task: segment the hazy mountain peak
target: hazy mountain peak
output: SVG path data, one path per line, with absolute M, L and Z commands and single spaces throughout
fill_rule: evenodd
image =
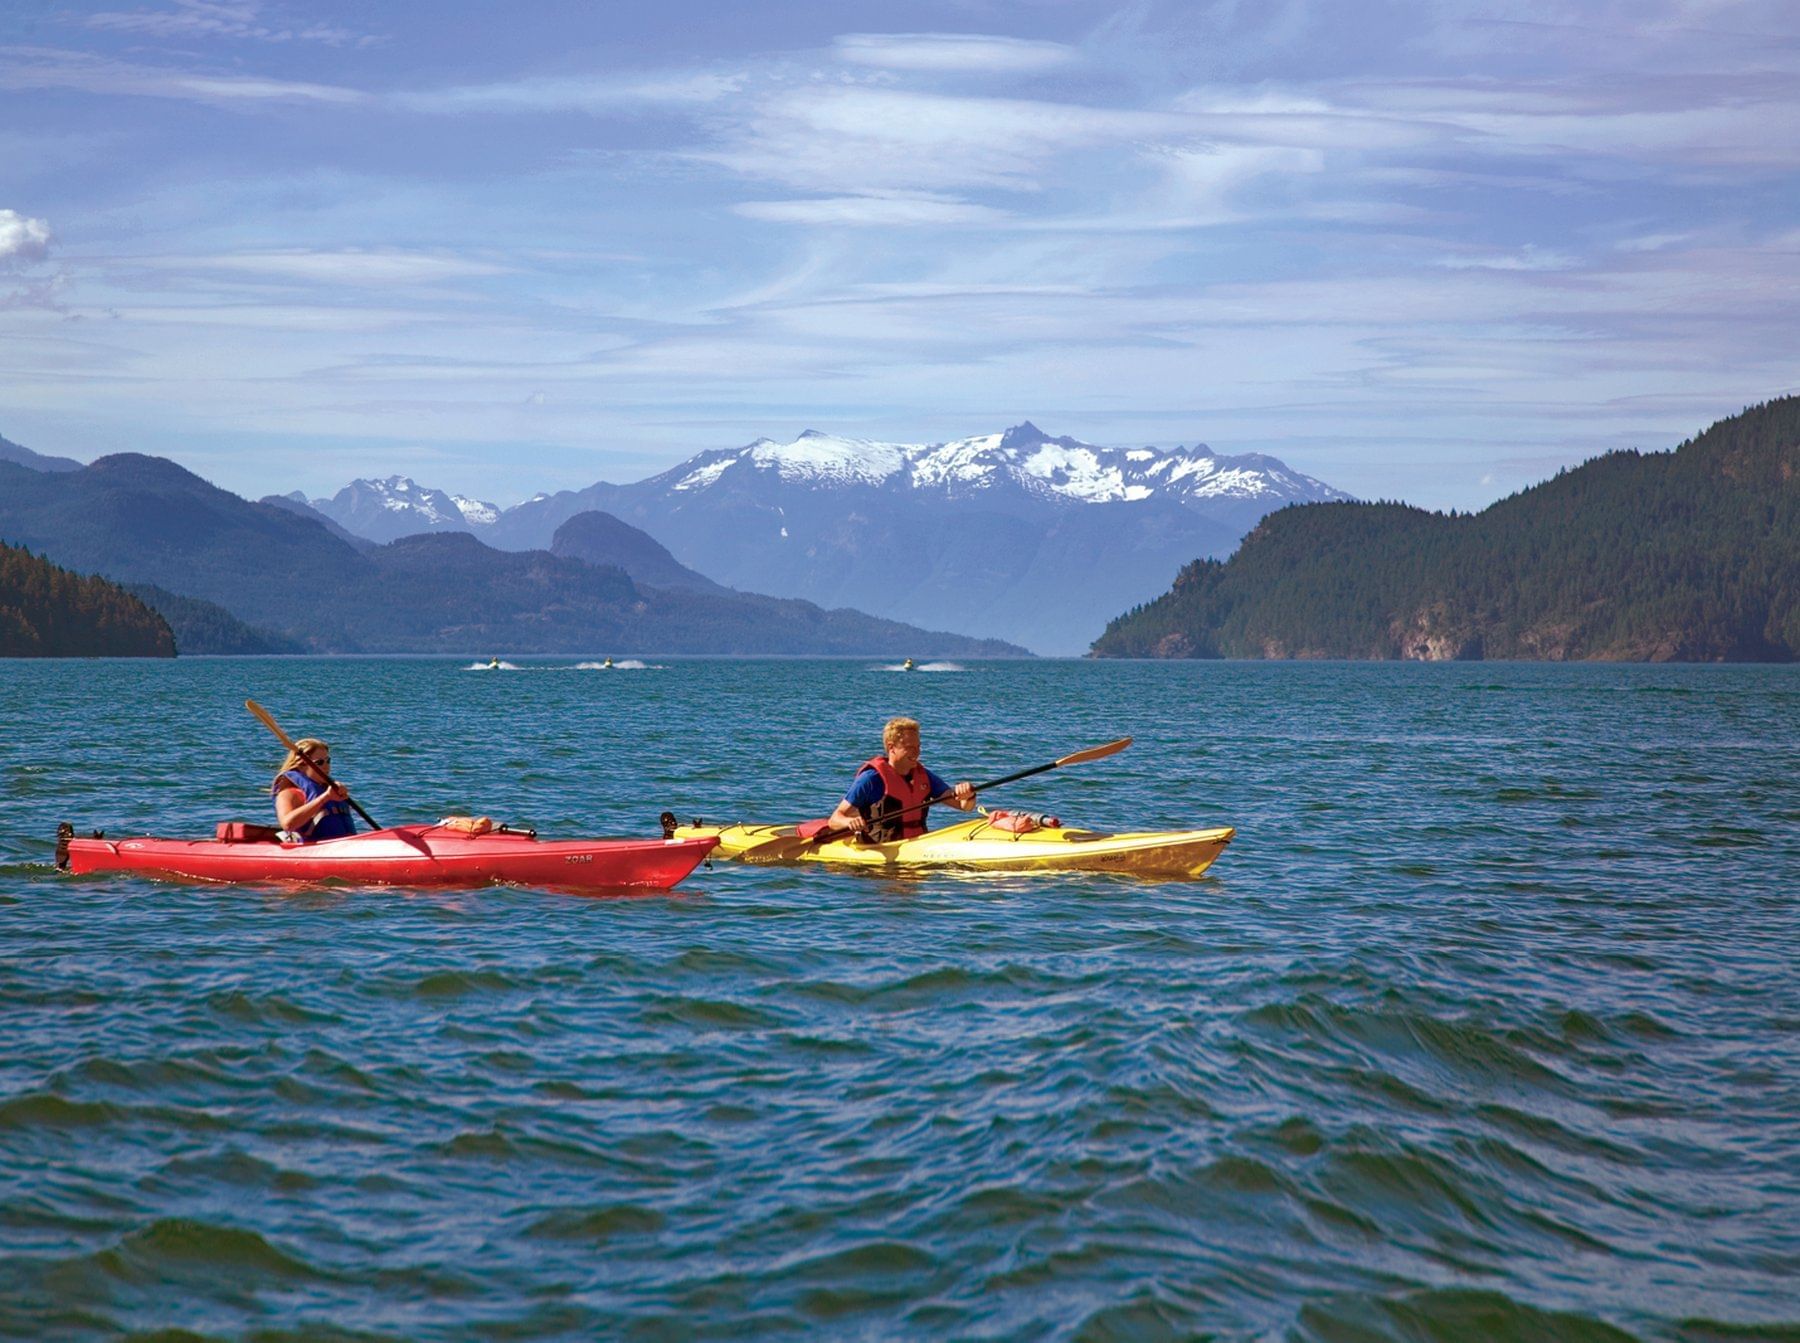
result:
M 1045 441 L 1047 436 L 1034 424 L 1028 420 L 1006 430 L 1000 437 L 999 446 L 1008 449 L 1030 446 Z
M 494 524 L 501 511 L 493 504 L 425 486 L 406 475 L 396 474 L 380 479 L 357 479 L 329 499 L 310 500 L 311 507 L 353 532 L 381 543 L 414 533 L 449 530 L 462 531 Z
M 0 436 L 0 461 L 11 461 L 32 470 L 43 472 L 66 472 L 80 469 L 83 464 L 74 459 L 41 454 Z

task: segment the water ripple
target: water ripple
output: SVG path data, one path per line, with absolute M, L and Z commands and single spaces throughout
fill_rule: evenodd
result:
M 1795 981 L 1800 669 L 983 664 L 964 676 L 883 678 L 872 702 L 845 702 L 842 663 L 661 660 L 655 676 L 467 676 L 456 660 L 217 660 L 145 668 L 116 663 L 8 667 L 0 795 L 0 1338 L 847 1338 L 1725 1341 L 1800 1338 L 1800 987 Z M 890 712 L 915 711 L 939 768 L 980 778 L 1132 731 L 1132 752 L 1018 787 L 1016 802 L 1107 827 L 1235 823 L 1241 835 L 1207 881 L 1169 886 L 1081 877 L 882 876 L 716 866 L 667 899 L 590 902 L 530 891 L 235 890 L 57 875 L 47 866 L 56 822 L 190 833 L 251 808 L 274 763 L 241 699 L 290 704 L 301 679 L 378 816 L 484 811 L 555 833 L 648 833 L 658 811 L 766 818 L 816 814 Z M 142 762 L 141 703 L 182 705 L 158 719 L 159 747 L 184 761 L 189 796 L 117 788 Z M 774 760 L 739 758 L 797 703 L 813 706 Z

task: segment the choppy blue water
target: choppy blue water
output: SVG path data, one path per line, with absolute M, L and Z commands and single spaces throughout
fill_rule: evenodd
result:
M 1753 1339 L 1800 1338 L 1800 668 L 991 663 L 904 675 L 872 662 L 676 661 L 612 672 L 532 659 L 489 673 L 463 659 L 0 663 L 0 1337 L 491 1338 L 840 1338 Z M 234 815 L 257 818 L 280 751 L 240 705 L 247 695 L 333 744 L 336 767 L 381 820 L 478 810 L 557 834 L 650 834 L 663 807 L 711 818 L 788 819 L 825 810 L 895 711 L 924 719 L 928 760 L 951 777 L 987 778 L 1131 732 L 1132 751 L 991 795 L 1103 829 L 1234 823 L 1240 836 L 1203 882 L 1157 886 L 1083 875 L 914 879 L 716 866 L 667 897 L 587 899 L 528 890 L 276 892 L 53 874 L 54 824 L 184 834 Z

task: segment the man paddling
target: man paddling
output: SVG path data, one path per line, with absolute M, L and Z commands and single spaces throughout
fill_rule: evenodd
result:
M 888 721 L 883 730 L 884 753 L 862 764 L 849 789 L 827 821 L 829 831 L 859 833 L 879 843 L 925 834 L 929 800 L 941 796 L 963 812 L 976 806 L 976 788 L 966 780 L 952 786 L 922 764 L 920 724 L 912 718 L 898 717 Z

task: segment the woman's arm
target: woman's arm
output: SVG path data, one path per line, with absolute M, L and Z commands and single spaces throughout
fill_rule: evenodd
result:
M 342 786 L 334 783 L 332 787 L 308 802 L 299 788 L 290 786 L 280 789 L 274 797 L 279 827 L 297 833 L 310 824 L 330 801 L 343 801 L 348 795 Z

